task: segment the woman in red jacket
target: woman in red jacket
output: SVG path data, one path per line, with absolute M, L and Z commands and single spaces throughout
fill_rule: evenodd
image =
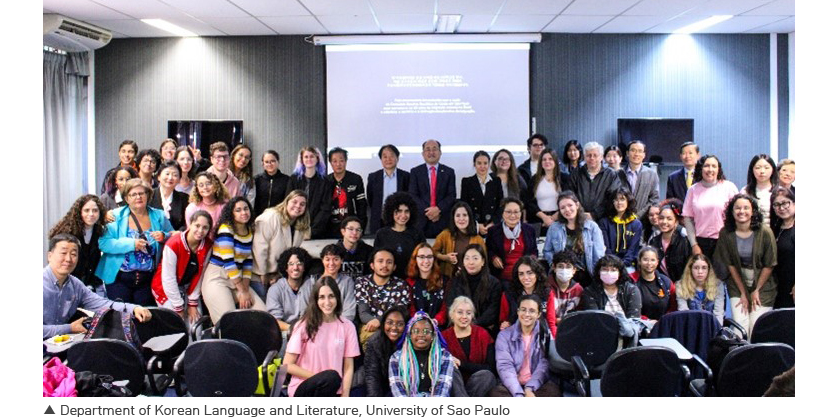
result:
M 190 216 L 188 229 L 183 232 L 175 232 L 167 241 L 163 250 L 161 262 L 158 266 L 152 281 L 152 293 L 159 307 L 171 308 L 191 323 L 195 322 L 199 317 L 198 305 L 200 297 L 200 283 L 208 254 L 212 249 L 213 242 L 206 239 L 213 224 L 213 220 L 209 213 L 203 210 L 198 210 Z M 186 296 L 186 306 L 184 296 Z

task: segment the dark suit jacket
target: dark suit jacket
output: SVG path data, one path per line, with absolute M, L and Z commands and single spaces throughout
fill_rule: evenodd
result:
M 411 169 L 409 181 L 409 191 L 417 205 L 419 214 L 415 227 L 424 233 L 427 238 L 434 238 L 448 225 L 451 209 L 456 199 L 455 174 L 453 169 L 443 164 L 438 163 L 436 194 L 436 204 L 441 212 L 439 220 L 433 224 L 423 214 L 426 208 L 430 207 L 430 186 L 427 165 L 424 163 Z
M 490 179 L 485 188 L 486 192 L 482 194 L 480 182 L 477 175 L 462 178 L 461 185 L 461 200 L 467 203 L 472 209 L 476 221 L 482 224 L 486 224 L 492 222 L 495 218 L 499 210 L 499 206 L 503 197 L 503 192 L 501 183 L 499 179 L 489 174 Z
M 684 202 L 687 192 L 685 172 L 685 167 L 678 170 L 671 173 L 668 178 L 667 185 L 666 198 L 677 198 Z
M 635 213 L 639 219 L 647 219 L 647 212 L 651 205 L 659 202 L 660 200 L 658 185 L 659 185 L 659 178 L 657 172 L 652 168 L 642 165 L 637 176 L 634 194 L 636 205 Z M 630 185 L 627 177 L 626 168 L 616 171 L 621 185 L 629 191 L 633 191 Z
M 380 169 L 368 175 L 367 180 L 366 194 L 370 210 L 369 227 L 369 232 L 374 233 L 382 226 L 382 215 L 383 199 L 384 169 Z M 396 168 L 397 186 L 397 191 L 408 191 L 409 185 L 409 172 Z
M 185 210 L 189 203 L 189 196 L 185 193 L 177 191 L 173 191 L 173 195 L 170 210 L 170 215 L 169 220 L 174 230 L 184 230 L 187 223 L 185 216 Z M 148 206 L 163 210 L 161 193 L 160 188 L 154 188 L 152 196 Z M 213 221 L 215 224 L 217 221 Z

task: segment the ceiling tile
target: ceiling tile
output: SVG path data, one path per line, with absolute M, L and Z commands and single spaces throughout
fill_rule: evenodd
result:
M 433 14 L 435 7 L 435 0 L 369 0 L 377 17 L 381 14 L 402 15 L 412 15 Z
M 88 0 L 44 0 L 44 13 L 54 12 L 75 19 L 83 21 L 94 20 L 107 20 L 126 19 L 130 17 L 121 13 Z
M 698 32 L 701 33 L 740 33 L 784 19 L 782 16 L 735 16 L 733 18 Z
M 131 19 L 127 20 L 113 20 L 91 21 L 89 23 L 124 34 L 128 37 L 177 37 L 177 36 L 146 24 L 138 20 Z
M 601 0 L 575 0 L 570 6 L 563 11 L 563 15 L 596 15 L 601 16 L 618 15 L 631 7 L 641 0 L 611 0 L 607 1 Z
M 469 14 L 467 15 L 463 15 L 459 26 L 457 30 L 458 33 L 484 33 L 488 31 L 495 15 L 481 14 Z
M 277 33 L 254 17 L 238 18 L 228 18 L 208 17 L 201 20 L 228 35 L 235 36 L 247 36 L 270 35 L 276 35 Z
M 339 1 L 331 0 L 298 0 L 315 15 L 319 17 L 323 15 L 360 15 L 371 14 L 370 8 L 367 0 L 343 0 Z
M 711 1 L 701 3 L 685 13 L 685 15 L 698 16 L 731 15 L 738 15 L 766 4 L 774 0 L 741 0 L 737 1 L 727 0 L 709 0 Z
M 766 5 L 750 11 L 744 14 L 748 15 L 784 15 L 791 16 L 795 15 L 794 0 L 777 0 Z
M 676 16 L 697 6 L 699 2 L 698 0 L 644 0 L 627 11 L 622 15 L 629 16 L 667 16 L 669 17 Z
M 795 31 L 795 17 L 789 17 L 779 21 L 763 26 L 752 29 L 746 32 L 749 33 L 790 33 Z
M 505 0 L 438 0 L 438 14 L 461 14 L 465 16 L 478 15 L 488 15 L 495 16 L 498 12 Z
M 661 23 L 667 19 L 667 17 L 661 16 L 619 16 L 594 31 L 596 33 L 640 33 Z
M 247 17 L 248 14 L 226 0 L 159 0 L 172 6 L 196 18 L 211 17 Z
M 571 0 L 508 0 L 504 5 L 501 14 L 514 15 L 523 15 L 558 14 L 573 1 Z
M 136 1 L 138 0 L 93 0 L 98 3 L 137 19 L 154 18 L 166 19 L 171 17 L 184 16 L 183 12 L 169 5 L 156 0 Z
M 434 14 L 377 14 L 377 18 L 384 33 L 432 33 L 434 30 Z
M 296 0 L 228 0 L 232 3 L 243 9 L 248 13 L 256 17 L 267 16 L 308 16 L 311 14 Z
M 588 33 L 593 31 L 614 17 L 612 16 L 568 16 L 564 14 L 559 16 L 547 26 L 544 30 L 546 32 L 563 33 L 561 32 L 572 33 Z
M 326 34 L 327 30 L 312 16 L 285 16 L 283 17 L 263 17 L 259 19 L 276 32 L 282 35 L 293 35 Z
M 540 32 L 555 16 L 553 15 L 499 15 L 492 27 L 490 29 L 491 32 Z
M 366 15 L 350 16 L 345 15 L 339 16 L 318 16 L 318 18 L 330 33 L 335 34 L 358 34 L 379 33 L 381 32 L 371 14 Z

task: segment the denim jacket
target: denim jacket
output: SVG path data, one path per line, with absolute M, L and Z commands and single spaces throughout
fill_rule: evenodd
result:
M 605 255 L 605 246 L 602 233 L 597 224 L 591 220 L 587 220 L 583 226 L 584 259 L 587 271 L 593 275 L 596 262 Z M 565 223 L 559 221 L 553 223 L 548 229 L 543 250 L 544 257 L 547 261 L 551 262 L 555 253 L 564 250 L 566 246 L 566 236 Z
M 496 365 L 500 380 L 513 396 L 518 397 L 524 396 L 524 387 L 529 387 L 534 391 L 538 390 L 548 379 L 548 370 L 549 366 L 548 355 L 541 350 L 539 340 L 541 327 L 540 322 L 536 323 L 532 332 L 533 336 L 530 351 L 531 378 L 524 386 L 519 384 L 518 373 L 524 360 L 524 344 L 522 338 L 522 332 L 518 319 L 514 324 L 500 332 L 495 343 L 496 359 Z

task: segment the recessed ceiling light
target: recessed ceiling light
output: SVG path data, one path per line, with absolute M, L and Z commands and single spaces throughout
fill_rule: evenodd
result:
M 732 18 L 734 15 L 716 15 L 711 17 L 691 24 L 683 27 L 673 32 L 675 33 L 694 33 L 712 26 Z
M 180 27 L 162 19 L 141 19 L 141 21 L 147 24 L 171 33 L 179 36 L 186 37 L 197 37 L 198 35 L 186 29 Z

